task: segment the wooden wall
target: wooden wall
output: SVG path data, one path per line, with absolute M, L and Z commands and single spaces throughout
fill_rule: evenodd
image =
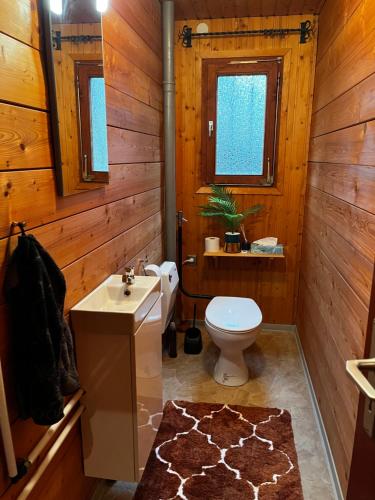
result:
M 175 0 L 176 19 L 189 19 L 220 18 L 268 16 L 273 16 L 303 14 L 318 14 L 325 0 L 296 0 L 280 1 L 258 0 L 249 2 L 248 0 L 201 0 L 197 1 L 187 0 Z
M 189 291 L 220 295 L 246 296 L 254 298 L 262 309 L 264 321 L 268 323 L 290 324 L 294 322 L 295 304 L 300 253 L 300 239 L 302 224 L 303 201 L 306 177 L 306 169 L 315 58 L 315 40 L 304 45 L 299 43 L 299 37 L 294 35 L 283 38 L 247 37 L 195 40 L 191 49 L 182 48 L 180 41 L 176 40 L 177 124 L 177 203 L 189 222 L 184 225 L 184 254 L 198 254 L 198 267 L 185 267 L 185 285 Z M 209 188 L 204 187 L 201 177 L 201 67 L 203 58 L 238 57 L 242 56 L 284 56 L 284 66 L 277 182 L 274 188 L 234 188 L 239 204 L 243 207 L 258 203 L 264 204 L 264 210 L 258 217 L 247 221 L 248 238 L 252 240 L 267 236 L 275 236 L 286 245 L 286 259 L 220 259 L 216 268 L 212 261 L 203 258 L 205 236 L 223 236 L 224 228 L 198 216 L 198 206 L 206 201 Z M 286 27 L 298 27 L 309 15 L 266 18 L 206 20 L 210 31 L 224 31 Z M 192 313 L 192 301 L 184 299 L 184 314 L 188 319 Z M 198 21 L 176 22 L 176 33 L 180 31 L 185 23 L 195 28 Z M 205 301 L 198 301 L 200 317 L 204 316 Z
M 363 357 L 374 267 L 375 233 L 375 60 L 373 51 L 375 40 L 375 6 L 372 0 L 327 0 L 321 13 L 319 24 L 319 36 L 308 179 L 308 190 L 306 200 L 298 313 L 298 328 L 344 493 L 346 489 L 351 460 L 358 403 L 358 391 L 345 373 L 345 360 Z
M 64 198 L 56 196 L 51 144 L 48 129 L 49 118 L 47 92 L 43 70 L 44 55 L 40 44 L 37 0 L 2 0 L 0 10 L 0 256 L 2 283 L 7 247 L 12 248 L 17 241 L 8 239 L 11 220 L 26 220 L 29 229 L 49 251 L 63 271 L 67 281 L 66 311 L 109 275 L 121 269 L 127 262 L 147 255 L 152 263 L 162 260 L 162 168 L 161 135 L 162 78 L 160 5 L 157 0 L 111 0 L 111 7 L 104 17 L 105 73 L 107 83 L 110 184 L 105 188 Z M 83 476 L 81 460 L 79 427 L 76 427 L 40 482 L 32 498 L 80 500 L 87 499 L 94 483 Z M 25 457 L 47 429 L 18 419 L 12 380 L 12 366 L 7 313 L 2 294 L 0 300 L 0 354 L 3 365 L 17 456 Z M 12 487 L 7 480 L 3 455 L 0 459 L 0 497 L 8 500 L 15 498 L 27 479 Z

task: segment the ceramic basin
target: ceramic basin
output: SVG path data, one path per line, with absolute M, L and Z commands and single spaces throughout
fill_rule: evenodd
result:
M 125 295 L 125 286 L 122 282 L 122 275 L 112 275 L 76 305 L 72 308 L 71 313 L 74 328 L 87 328 L 91 330 L 94 328 L 98 333 L 106 333 L 133 334 L 138 328 L 160 295 L 160 278 L 151 276 L 136 276 L 134 284 L 129 286 L 130 295 Z

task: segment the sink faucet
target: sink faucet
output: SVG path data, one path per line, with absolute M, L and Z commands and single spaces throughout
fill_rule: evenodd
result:
M 135 278 L 134 267 L 126 267 L 125 269 L 125 273 L 122 277 L 122 281 L 125 285 L 124 293 L 125 295 L 129 295 L 131 294 L 131 290 L 129 288 L 130 285 L 134 284 L 135 280 Z

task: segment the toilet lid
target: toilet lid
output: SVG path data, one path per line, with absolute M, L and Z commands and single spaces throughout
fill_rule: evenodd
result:
M 248 298 L 232 297 L 223 297 L 219 296 L 212 299 L 206 309 L 206 320 L 213 326 L 229 333 L 239 333 L 249 331 L 254 329 L 260 325 L 262 321 L 262 314 L 258 306 L 254 300 Z

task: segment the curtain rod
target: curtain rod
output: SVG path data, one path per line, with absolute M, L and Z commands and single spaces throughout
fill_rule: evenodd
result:
M 69 41 L 75 43 L 87 43 L 97 41 L 102 41 L 102 35 L 66 35 L 62 36 L 60 31 L 53 31 L 53 37 L 52 35 L 53 45 L 54 50 L 61 50 L 62 42 Z
M 301 23 L 299 28 L 287 28 L 267 29 L 253 30 L 231 31 L 217 32 L 197 33 L 193 33 L 191 27 L 185 25 L 179 35 L 179 39 L 181 39 L 183 47 L 188 48 L 192 48 L 192 40 L 195 38 L 206 38 L 229 37 L 242 36 L 259 35 L 272 37 L 277 36 L 283 37 L 290 34 L 300 34 L 300 43 L 304 44 L 308 42 L 312 36 L 313 28 L 311 21 L 308 20 Z

